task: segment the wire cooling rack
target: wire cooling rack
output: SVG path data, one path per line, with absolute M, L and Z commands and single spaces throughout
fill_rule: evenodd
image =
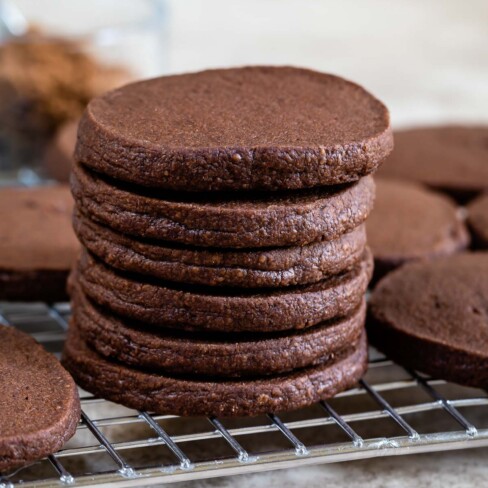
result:
M 148 485 L 317 464 L 384 456 L 488 446 L 488 397 L 485 391 L 458 386 L 407 371 L 372 350 L 368 374 L 356 387 L 332 399 L 292 413 L 235 419 L 201 418 L 186 418 L 135 411 L 95 397 L 81 391 L 82 417 L 76 434 L 62 450 L 44 460 L 23 468 L 8 476 L 0 477 L 0 487 L 12 487 L 20 483 L 24 487 L 47 487 L 65 485 L 87 486 L 106 485 L 121 487 Z M 0 323 L 15 326 L 29 333 L 50 351 L 60 355 L 70 311 L 67 304 L 23 304 L 0 303 Z

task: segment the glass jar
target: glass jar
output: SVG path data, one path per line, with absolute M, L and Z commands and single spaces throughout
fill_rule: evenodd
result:
M 63 180 L 68 175 L 66 156 L 70 157 L 77 133 L 73 128 L 87 103 L 92 97 L 133 80 L 162 74 L 166 68 L 166 13 L 164 0 L 72 0 L 42 0 L 0 0 L 0 176 L 27 178 L 40 177 L 53 177 Z M 58 161 L 53 155 L 60 155 L 60 148 L 65 161 Z

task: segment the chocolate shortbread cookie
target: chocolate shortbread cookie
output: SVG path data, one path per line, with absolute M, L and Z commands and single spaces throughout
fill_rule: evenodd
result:
M 376 178 L 377 196 L 374 209 L 367 221 L 368 244 L 372 250 L 375 262 L 375 280 L 408 261 L 420 259 L 431 259 L 457 252 L 466 248 L 469 243 L 469 236 L 457 206 L 447 197 L 415 184 L 404 181 Z
M 434 261 L 408 264 L 385 277 L 378 285 L 371 297 L 368 321 L 368 334 L 372 343 L 398 363 L 431 375 L 470 386 L 488 388 L 488 253 L 470 253 L 465 253 L 442 258 Z
M 235 69 L 215 70 L 158 78 L 128 85 L 91 101 L 81 121 L 75 159 L 94 169 L 119 179 L 143 185 L 175 190 L 194 191 L 252 189 L 294 189 L 350 182 L 374 171 L 391 151 L 393 144 L 388 111 L 384 105 L 359 86 L 338 77 L 307 70 L 288 67 L 249 67 Z
M 458 200 L 465 201 L 488 188 L 488 126 L 446 126 L 442 127 L 428 127 L 399 131 L 395 133 L 395 149 L 381 169 L 379 175 L 411 180 L 425 184 L 435 189 L 446 192 Z
M 42 458 L 60 449 L 66 441 L 74 435 L 80 415 L 80 405 L 77 388 L 72 378 L 64 369 L 54 356 L 50 354 L 32 338 L 14 328 L 0 325 L 0 473 L 7 471 Z
M 83 291 L 96 303 L 126 317 L 157 326 L 180 328 L 194 328 L 226 332 L 247 331 L 262 332 L 305 328 L 332 318 L 346 316 L 356 310 L 362 300 L 372 273 L 372 255 L 367 249 L 361 263 L 352 270 L 311 285 L 289 287 L 282 289 L 263 289 L 259 290 L 225 289 L 193 285 L 171 284 L 144 276 L 120 272 L 106 266 L 86 252 L 82 254 L 77 271 L 72 280 L 74 286 L 78 281 Z
M 101 355 L 131 366 L 178 375 L 191 374 L 220 377 L 266 376 L 320 364 L 330 363 L 342 356 L 357 344 L 363 332 L 366 307 L 364 302 L 348 318 L 334 319 L 306 330 L 288 333 L 248 334 L 219 334 L 191 332 L 179 333 L 175 331 L 149 328 L 133 320 L 124 320 L 94 305 L 78 289 L 73 297 L 75 306 L 73 320 L 84 340 Z
M 87 249 L 106 263 L 117 269 L 151 275 L 168 281 L 215 286 L 236 286 L 249 288 L 264 287 L 278 287 L 316 282 L 350 269 L 358 264 L 363 254 L 366 242 L 365 226 L 362 225 L 333 241 L 323 241 L 300 247 L 254 250 L 196 249 L 188 247 L 176 247 L 157 241 L 136 239 L 114 231 L 91 220 L 78 211 L 74 216 L 74 228 L 81 242 Z
M 353 184 L 320 189 L 268 194 L 192 194 L 188 195 L 148 190 L 121 185 L 114 181 L 109 181 L 76 164 L 72 178 L 72 190 L 79 209 L 93 219 L 121 233 L 192 245 L 212 247 L 246 248 L 301 245 L 320 240 L 332 240 L 360 225 L 369 215 L 374 203 L 374 182 L 371 175 Z
M 468 206 L 468 224 L 473 237 L 473 242 L 476 247 L 485 249 L 488 248 L 488 192 L 475 200 Z
M 191 416 L 198 415 L 233 416 L 254 415 L 292 410 L 309 405 L 317 401 L 328 398 L 354 385 L 365 372 L 367 365 L 367 348 L 365 335 L 348 355 L 331 364 L 320 365 L 281 375 L 245 380 L 223 380 L 165 376 L 131 368 L 108 360 L 97 354 L 88 347 L 81 337 L 77 328 L 72 325 L 68 334 L 63 355 L 63 363 L 83 388 L 95 394 L 135 409 L 148 410 L 156 413 Z
M 4 188 L 0 190 L 0 300 L 45 301 L 59 301 L 67 299 L 66 282 L 69 271 L 75 261 L 79 251 L 79 244 L 72 229 L 71 218 L 73 203 L 68 187 L 64 186 L 55 186 L 51 187 L 21 188 Z

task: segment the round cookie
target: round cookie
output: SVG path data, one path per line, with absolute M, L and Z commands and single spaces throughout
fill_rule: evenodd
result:
M 111 362 L 91 350 L 81 338 L 76 327 L 71 325 L 63 353 L 63 363 L 75 378 L 82 388 L 107 399 L 140 410 L 147 410 L 160 414 L 166 414 L 190 416 L 202 415 L 223 416 L 245 416 L 294 410 L 331 397 L 338 393 L 355 385 L 367 369 L 367 349 L 365 334 L 348 355 L 331 364 L 321 365 L 282 375 L 246 380 L 218 380 L 165 376 L 130 368 L 121 364 Z
M 197 249 L 186 247 L 176 247 L 156 241 L 140 240 L 118 233 L 91 220 L 78 211 L 74 216 L 74 225 L 75 231 L 83 245 L 92 253 L 104 262 L 117 269 L 145 274 L 169 281 L 214 286 L 235 286 L 248 288 L 269 287 L 280 287 L 292 285 L 313 283 L 350 269 L 358 264 L 363 254 L 366 243 L 366 234 L 364 224 L 332 241 L 321 241 L 300 247 L 264 249 L 260 251 L 204 249 Z
M 0 300 L 45 301 L 61 301 L 67 299 L 66 282 L 69 271 L 74 263 L 79 252 L 79 244 L 72 229 L 71 218 L 73 203 L 68 187 L 60 185 L 30 188 L 0 188 L 0 274 Z
M 431 259 L 457 252 L 466 248 L 469 243 L 469 236 L 456 205 L 448 198 L 415 184 L 404 181 L 376 178 L 377 195 L 374 208 L 367 221 L 368 244 L 372 250 L 375 261 L 375 281 L 390 271 L 409 261 L 420 259 Z
M 380 170 L 379 175 L 411 180 L 427 185 L 435 189 L 446 192 L 460 201 L 466 201 L 481 192 L 488 189 L 488 147 L 487 143 L 488 135 L 488 126 L 442 126 L 411 129 L 395 132 L 395 149 Z
M 128 85 L 108 93 L 90 102 L 81 120 L 75 155 L 77 161 L 118 179 L 147 186 L 186 191 L 253 189 L 296 189 L 350 182 L 374 171 L 391 151 L 393 144 L 388 111 L 384 105 L 359 86 L 338 77 L 307 70 L 288 67 L 248 67 L 233 69 L 215 70 L 158 78 Z
M 372 273 L 372 258 L 368 249 L 361 263 L 350 271 L 315 284 L 281 289 L 267 289 L 247 291 L 243 289 L 224 289 L 192 285 L 171 285 L 145 277 L 116 271 L 104 265 L 85 252 L 81 257 L 77 271 L 72 280 L 72 287 L 78 281 L 85 294 L 98 304 L 111 310 L 117 314 L 152 325 L 182 329 L 193 328 L 229 332 L 246 331 L 263 332 L 305 328 L 336 317 L 346 316 L 356 310 L 362 300 Z
M 225 248 L 253 248 L 303 245 L 320 240 L 332 240 L 360 225 L 367 218 L 374 204 L 374 182 L 371 175 L 353 184 L 321 189 L 269 194 L 221 194 L 191 195 L 131 188 L 113 181 L 109 182 L 94 173 L 84 169 L 81 165 L 76 165 L 72 177 L 72 189 L 78 208 L 91 218 L 121 233 L 142 237 L 199 246 Z
M 54 356 L 50 354 L 32 338 L 14 328 L 0 325 L 0 474 L 42 458 L 58 450 L 74 435 L 80 416 L 80 404 L 77 388 L 72 378 L 64 369 Z
M 374 345 L 400 364 L 433 376 L 474 387 L 488 388 L 488 253 L 463 253 L 428 262 L 410 263 L 388 275 L 380 282 L 372 294 L 368 319 L 368 336 Z
M 467 221 L 473 237 L 474 245 L 479 248 L 488 248 L 488 192 L 475 200 L 468 206 L 468 217 Z
M 187 374 L 222 377 L 264 376 L 286 372 L 319 364 L 330 363 L 343 356 L 356 346 L 364 330 L 365 302 L 347 318 L 335 319 L 305 330 L 283 334 L 214 334 L 208 333 L 200 334 L 196 332 L 179 334 L 175 331 L 148 328 L 135 321 L 123 320 L 92 304 L 81 292 L 77 291 L 74 296 L 74 322 L 84 340 L 99 354 L 130 366 L 177 375 Z

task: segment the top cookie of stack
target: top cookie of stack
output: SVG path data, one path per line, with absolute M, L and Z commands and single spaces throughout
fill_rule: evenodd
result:
M 81 122 L 75 156 L 76 160 L 97 171 L 121 180 L 150 187 L 188 191 L 272 189 L 296 189 L 352 182 L 374 171 L 392 150 L 392 138 L 387 110 L 384 105 L 359 86 L 334 76 L 296 68 L 251 67 L 238 69 L 218 70 L 159 78 L 129 85 L 94 100 L 90 103 Z
M 361 87 L 337 77 L 297 68 L 251 67 L 165 77 L 125 86 L 90 102 L 80 124 L 71 185 L 76 204 L 74 220 L 76 232 L 85 249 L 70 285 L 73 296 L 74 324 L 65 350 L 64 363 L 85 389 L 131 406 L 162 413 L 228 415 L 251 414 L 292 409 L 326 398 L 354 384 L 365 370 L 364 295 L 373 268 L 366 244 L 364 224 L 374 201 L 374 185 L 371 175 L 391 151 L 393 144 L 387 109 Z M 144 391 L 151 384 L 151 397 Z

